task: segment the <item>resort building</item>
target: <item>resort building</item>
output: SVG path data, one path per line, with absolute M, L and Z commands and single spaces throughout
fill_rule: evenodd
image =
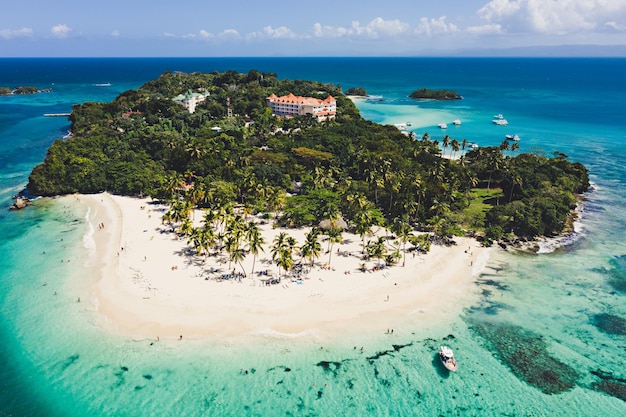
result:
M 273 114 L 277 116 L 291 116 L 309 114 L 313 115 L 318 121 L 335 118 L 336 114 L 336 99 L 329 95 L 326 99 L 323 100 L 311 97 L 294 96 L 291 92 L 289 95 L 278 97 L 274 94 L 270 95 L 267 99 L 267 104 L 271 109 Z
M 173 98 L 173 102 L 174 101 L 182 105 L 188 109 L 189 113 L 194 113 L 197 105 L 205 100 L 210 94 L 208 93 L 193 93 L 189 91 L 185 94 L 181 94 Z

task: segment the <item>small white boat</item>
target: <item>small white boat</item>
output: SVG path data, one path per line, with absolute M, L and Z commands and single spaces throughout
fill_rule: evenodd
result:
M 479 147 L 479 145 L 475 143 L 468 143 L 468 147 L 472 150 L 478 149 Z
M 455 125 L 461 125 L 461 123 L 462 123 L 460 119 L 455 119 L 452 123 Z
M 506 119 L 502 119 L 498 118 L 497 119 L 493 119 L 492 122 L 493 123 L 497 125 L 505 126 L 508 125 L 508 121 Z
M 438 127 L 442 129 L 446 129 L 447 128 L 447 124 L 445 123 L 440 123 L 439 122 Z
M 446 346 L 441 346 L 438 353 L 440 359 L 443 365 L 450 371 L 454 372 L 458 370 L 458 365 L 454 357 L 453 350 Z
M 505 137 L 507 140 L 518 141 L 520 140 L 520 137 L 516 134 L 512 135 L 505 135 Z
M 505 117 L 501 114 L 496 114 L 498 115 L 494 115 L 493 118 L 496 119 L 502 119 Z

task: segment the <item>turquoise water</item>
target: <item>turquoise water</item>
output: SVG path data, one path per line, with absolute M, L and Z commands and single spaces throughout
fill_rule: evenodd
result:
M 530 256 L 497 251 L 477 284 L 481 292 L 480 301 L 444 327 L 416 326 L 375 338 L 355 337 L 333 341 L 257 338 L 245 345 L 219 340 L 136 340 L 108 334 L 98 327 L 87 294 L 93 277 L 85 263 L 89 251 L 83 240 L 89 229 L 84 206 L 38 199 L 33 208 L 18 212 L 0 211 L 0 309 L 3 318 L 0 322 L 0 415 L 24 416 L 283 415 L 369 415 L 620 416 L 626 414 L 623 361 L 625 341 L 626 246 L 622 240 L 626 229 L 626 159 L 623 150 L 626 128 L 626 109 L 621 100 L 626 90 L 626 60 L 440 59 L 319 59 L 192 59 L 0 60 L 0 85 L 53 87 L 54 92 L 35 96 L 0 98 L 0 203 L 7 207 L 12 196 L 24 186 L 31 168 L 42 160 L 50 143 L 65 134 L 70 124 L 63 118 L 44 118 L 43 113 L 68 112 L 74 103 L 111 100 L 123 90 L 135 88 L 166 70 L 202 71 L 255 69 L 277 72 L 282 78 L 312 79 L 365 88 L 377 98 L 357 104 L 365 117 L 380 123 L 407 123 L 418 136 L 427 131 L 434 138 L 444 135 L 436 123 L 448 122 L 447 135 L 485 145 L 498 145 L 508 133 L 518 133 L 522 151 L 546 152 L 561 151 L 589 166 L 595 190 L 588 195 L 577 227 L 578 233 L 555 251 Z M 456 89 L 465 99 L 454 103 L 417 103 L 406 98 L 409 92 L 420 87 Z M 446 374 L 436 361 L 436 349 L 444 342 L 454 348 L 461 367 L 456 374 Z M 511 125 L 501 128 L 490 123 L 493 114 L 503 113 Z M 450 125 L 456 117 L 464 121 L 460 127 Z M 108 88 L 93 85 L 111 82 Z

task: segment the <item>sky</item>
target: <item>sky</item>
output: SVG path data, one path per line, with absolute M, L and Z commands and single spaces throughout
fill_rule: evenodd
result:
M 332 0 L 328 1 L 202 0 L 55 0 L 9 0 L 0 5 L 0 57 L 170 57 L 187 56 L 200 57 L 255 56 L 374 56 L 537 55 L 545 54 L 626 56 L 626 0 Z

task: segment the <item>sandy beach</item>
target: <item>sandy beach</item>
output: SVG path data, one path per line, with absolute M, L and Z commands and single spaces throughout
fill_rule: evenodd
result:
M 220 276 L 234 270 L 241 272 L 240 265 L 229 265 L 226 255 L 206 258 L 190 255 L 186 239 L 181 239 L 160 221 L 167 206 L 151 204 L 150 200 L 103 194 L 68 196 L 87 205 L 95 249 L 86 263 L 93 268 L 95 279 L 87 298 L 95 310 L 98 324 L 113 332 L 138 338 L 233 338 L 262 335 L 285 338 L 298 337 L 328 338 L 341 334 L 382 334 L 391 329 L 444 326 L 456 317 L 478 297 L 475 278 L 487 264 L 489 249 L 483 248 L 472 238 L 456 238 L 457 245 L 449 247 L 433 245 L 428 255 L 407 254 L 405 267 L 399 260 L 398 265 L 372 271 L 378 260 L 367 261 L 368 272 L 361 272 L 361 237 L 343 232 L 343 244 L 335 244 L 328 269 L 327 242 L 320 236 L 322 252 L 311 271 L 301 280 L 284 279 L 278 284 L 267 286 L 261 282 L 268 277 L 257 273 L 266 269 L 270 275 L 278 276 L 278 267 L 271 262 L 270 247 L 275 236 L 282 231 L 295 238 L 300 247 L 308 230 L 272 228 L 270 223 L 260 226 L 266 241 L 265 252 L 258 255 L 252 275 L 253 256 L 249 254 L 242 263 L 247 276 L 242 279 L 219 280 Z M 202 213 L 196 212 L 195 223 L 200 224 Z

